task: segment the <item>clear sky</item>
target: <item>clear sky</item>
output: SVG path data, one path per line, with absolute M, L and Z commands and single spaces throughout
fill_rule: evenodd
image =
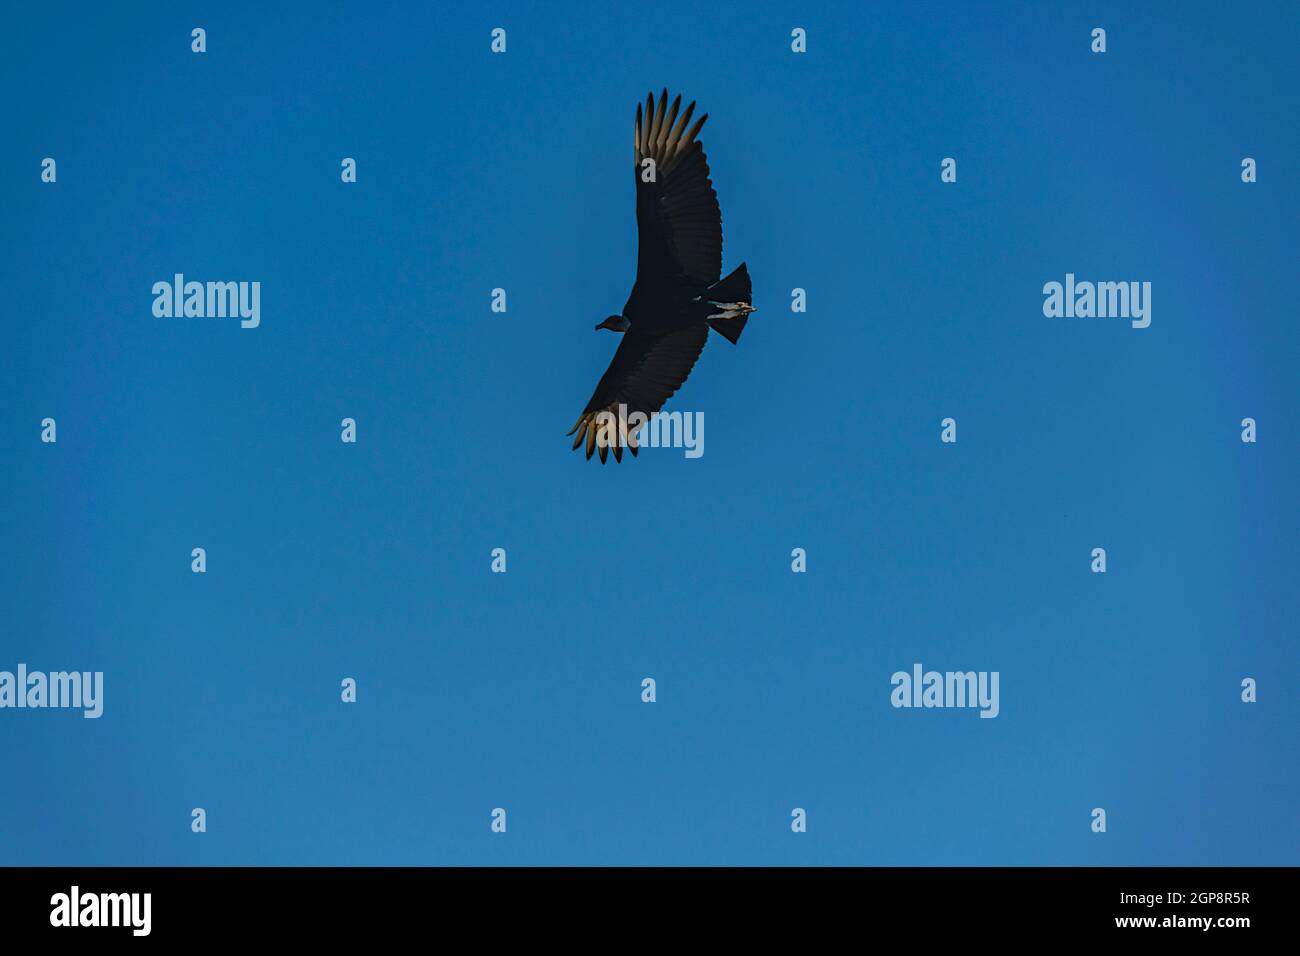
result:
M 1297 440 L 1298 9 L 1295 4 L 657 4 L 165 4 L 12 6 L 0 37 L 6 132 L 0 150 L 6 348 L 0 356 L 0 669 L 104 671 L 104 714 L 0 709 L 0 864 L 1298 864 L 1300 859 Z M 705 413 L 705 455 L 655 450 L 615 467 L 582 460 L 565 438 L 617 344 L 592 326 L 624 304 L 635 263 L 631 129 L 636 100 L 667 85 L 712 114 L 703 136 L 724 216 L 724 272 L 747 260 L 758 308 L 737 348 L 715 337 L 671 408 Z M 192 279 L 260 281 L 261 322 L 153 317 L 151 286 L 179 272 Z M 891 674 L 923 667 L 1000 673 L 1000 713 L 890 707 Z M 1042 287 L 1066 277 L 1152 283 L 1152 323 L 1044 316 Z M 508 810 L 508 832 L 490 833 L 492 808 Z M 340 182 L 341 158 L 357 159 L 358 182 Z M 1242 157 L 1258 160 L 1258 183 L 1241 182 Z M 357 444 L 339 441 L 343 417 L 357 419 Z M 942 418 L 957 420 L 958 443 L 940 443 Z M 792 28 L 807 29 L 807 54 L 790 52 Z M 1107 53 L 1089 52 L 1094 26 L 1107 29 Z M 340 702 L 342 678 L 358 680 L 358 702 Z M 958 160 L 957 183 L 940 182 L 942 158 Z M 1258 443 L 1240 441 L 1242 418 L 1257 419 Z M 190 573 L 192 548 L 206 548 L 207 573 Z M 488 51 L 496 26 L 507 29 L 507 54 Z M 39 441 L 44 417 L 57 419 L 57 444 Z M 42 158 L 57 159 L 57 183 L 40 182 Z M 508 573 L 489 572 L 495 547 L 507 549 Z M 507 289 L 508 313 L 489 310 L 494 287 Z M 190 52 L 193 27 L 206 28 L 208 52 Z M 806 548 L 807 573 L 791 573 L 791 549 Z M 1106 808 L 1107 833 L 1090 832 L 1092 808 Z M 1240 701 L 1243 678 L 1258 681 L 1258 703 Z M 207 810 L 207 833 L 190 832 L 193 807 Z M 1095 547 L 1107 549 L 1107 573 L 1089 572 Z M 791 289 L 807 290 L 807 313 L 791 312 Z M 793 807 L 807 810 L 807 833 L 790 831 Z M 657 702 L 641 702 L 642 678 L 657 680 Z

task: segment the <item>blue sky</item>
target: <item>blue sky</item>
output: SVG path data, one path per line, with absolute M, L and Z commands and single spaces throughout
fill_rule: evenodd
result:
M 0 864 L 1294 864 L 1300 861 L 1296 381 L 1297 9 L 1291 4 L 633 4 L 582 5 L 135 4 L 110 10 L 28 5 L 10 12 L 0 42 L 7 133 L 0 154 L 8 347 L 2 354 L 0 668 L 104 670 L 105 713 L 0 710 Z M 671 408 L 705 413 L 705 456 L 663 450 L 603 468 L 570 452 L 565 438 L 617 343 L 591 327 L 625 302 L 636 260 L 630 129 L 637 100 L 667 85 L 712 114 L 703 136 L 724 216 L 724 273 L 746 260 L 758 309 L 737 348 L 715 337 Z M 891 708 L 890 675 L 913 665 L 1000 672 L 1001 714 Z M 192 279 L 261 281 L 262 323 L 152 317 L 150 286 L 179 272 Z M 1043 317 L 1043 283 L 1078 278 L 1152 282 L 1152 324 Z M 939 443 L 940 419 L 958 420 L 958 444 Z M 494 547 L 508 549 L 508 574 L 488 572 Z M 358 679 L 358 703 L 339 702 L 342 677 Z M 190 833 L 190 808 L 207 809 L 208 833 Z M 489 832 L 492 807 L 509 811 L 507 834 Z M 808 54 L 790 53 L 792 27 L 808 30 Z M 358 183 L 340 183 L 342 157 L 358 159 Z M 1088 51 L 1093 26 L 1109 31 L 1105 55 Z M 358 420 L 358 443 L 339 442 L 341 418 Z M 1088 572 L 1093 547 L 1108 550 L 1107 574 Z M 1107 808 L 1108 833 L 1091 833 L 1089 810 Z M 509 31 L 505 56 L 487 49 L 495 26 Z M 1258 704 L 1238 700 L 1245 676 L 1259 681 Z M 58 420 L 58 444 L 38 441 L 45 416 Z M 190 573 L 191 548 L 207 549 L 208 573 Z M 208 53 L 190 53 L 192 27 L 207 29 Z M 1258 160 L 1259 182 L 1240 182 L 1242 157 Z M 790 832 L 791 808 L 808 810 L 808 833 Z M 58 160 L 58 183 L 39 182 L 44 156 Z M 492 288 L 508 290 L 508 313 L 489 311 Z M 1245 416 L 1258 420 L 1258 443 L 1238 439 Z M 808 312 L 789 311 L 792 288 L 807 289 Z M 793 547 L 807 549 L 808 573 L 791 573 Z M 946 156 L 958 159 L 958 182 L 939 182 Z M 658 702 L 640 702 L 645 676 L 657 679 Z

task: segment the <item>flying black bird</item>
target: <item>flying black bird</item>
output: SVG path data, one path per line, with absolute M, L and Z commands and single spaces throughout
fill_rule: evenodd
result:
M 650 93 L 644 111 L 637 105 L 634 138 L 638 254 L 636 280 L 621 314 L 610 316 L 595 327 L 623 333 L 623 338 L 584 411 L 568 434 L 578 433 L 572 448 L 585 445 L 588 460 L 597 448 L 603 464 L 610 448 L 620 463 L 624 445 L 635 455 L 639 420 L 627 422 L 636 412 L 648 418 L 685 382 L 704 346 L 710 328 L 736 344 L 752 309 L 750 278 L 744 263 L 720 281 L 722 244 L 721 215 L 702 144 L 696 137 L 707 119 L 706 113 L 686 131 L 696 105 L 693 101 L 679 117 L 680 95 L 669 106 L 666 88 L 657 105 Z

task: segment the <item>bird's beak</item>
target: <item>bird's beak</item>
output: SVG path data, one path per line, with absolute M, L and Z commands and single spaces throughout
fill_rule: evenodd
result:
M 597 324 L 594 328 L 594 330 L 599 330 L 605 327 L 605 322 L 601 322 L 603 323 Z

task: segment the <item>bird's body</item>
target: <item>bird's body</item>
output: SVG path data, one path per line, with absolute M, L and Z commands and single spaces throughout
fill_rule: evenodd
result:
M 735 344 L 752 310 L 750 280 L 744 264 L 721 280 L 721 216 L 702 145 L 696 137 L 708 114 L 687 129 L 696 104 L 691 103 L 679 117 L 680 95 L 669 108 L 665 89 L 657 107 L 651 94 L 644 113 L 638 103 L 634 139 L 638 252 L 636 281 L 620 315 L 609 317 L 597 327 L 624 333 L 618 349 L 586 408 L 570 433 L 578 432 L 573 448 L 585 445 L 588 460 L 597 449 L 603 463 L 610 448 L 618 462 L 624 446 L 636 454 L 636 429 L 640 421 L 656 412 L 687 378 L 706 342 L 710 327 Z

